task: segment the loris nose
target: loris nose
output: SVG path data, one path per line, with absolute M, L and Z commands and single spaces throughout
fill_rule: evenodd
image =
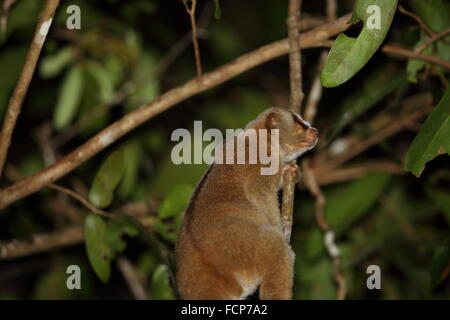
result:
M 318 136 L 319 133 L 317 129 L 312 127 L 310 127 L 309 130 L 311 130 L 314 135 Z

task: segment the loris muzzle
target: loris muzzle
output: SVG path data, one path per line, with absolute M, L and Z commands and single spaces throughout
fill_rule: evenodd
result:
M 245 129 L 278 129 L 278 141 L 271 141 L 269 134 L 268 144 L 277 143 L 272 150 L 279 159 L 279 169 L 273 175 L 262 175 L 260 168 L 266 166 L 259 162 L 252 164 L 223 164 L 213 163 L 206 172 L 196 189 L 190 201 L 176 244 L 176 282 L 178 291 L 182 299 L 244 299 L 259 288 L 259 298 L 264 299 L 291 299 L 292 293 L 294 254 L 282 231 L 278 194 L 282 184 L 282 169 L 287 164 L 315 146 L 318 139 L 318 131 L 293 112 L 278 108 L 269 108 L 248 124 Z

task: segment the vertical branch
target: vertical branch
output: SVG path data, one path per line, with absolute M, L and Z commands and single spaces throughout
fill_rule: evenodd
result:
M 327 22 L 333 22 L 335 19 L 336 21 L 337 13 L 337 1 L 335 0 L 327 0 L 326 6 L 327 14 Z
M 304 97 L 302 85 L 301 62 L 301 55 L 299 37 L 300 14 L 301 6 L 301 0 L 290 0 L 289 2 L 287 24 L 288 29 L 289 51 L 290 81 L 290 98 L 289 109 L 300 114 L 303 97 Z M 283 194 L 281 210 L 281 217 L 283 225 L 283 232 L 288 243 L 290 243 L 290 241 L 293 219 L 294 195 L 297 171 L 297 166 L 295 161 L 292 161 L 288 166 L 289 170 L 283 170 Z
M 8 105 L 0 135 L 0 178 L 1 176 L 11 141 L 12 134 L 18 117 L 20 113 L 22 104 L 26 95 L 28 88 L 34 73 L 35 68 L 49 29 L 51 25 L 53 16 L 59 3 L 59 0 L 47 0 L 44 8 L 40 16 L 39 22 L 36 28 L 34 36 L 23 68 L 18 81 Z
M 338 286 L 337 300 L 344 300 L 346 296 L 346 284 L 345 279 L 340 269 L 340 251 L 335 242 L 334 237 L 334 232 L 324 217 L 324 211 L 326 200 L 317 182 L 313 171 L 308 160 L 303 160 L 303 167 L 304 181 L 311 193 L 315 198 L 315 215 L 317 223 L 324 233 L 324 241 L 327 250 L 332 259 L 332 268 L 333 276 Z
M 117 260 L 117 265 L 133 295 L 136 300 L 147 300 L 147 296 L 146 289 L 143 283 L 141 276 L 129 260 L 125 256 L 120 256 Z
M 317 112 L 317 108 L 321 98 L 322 94 L 322 87 L 320 79 L 320 74 L 325 61 L 328 54 L 328 50 L 324 49 L 321 53 L 319 60 L 319 64 L 309 93 L 307 102 L 304 114 L 304 119 L 312 124 Z M 336 20 L 337 6 L 336 0 L 326 0 L 327 23 L 330 23 Z
M 299 25 L 301 5 L 301 0 L 290 0 L 289 4 L 287 24 L 288 28 L 288 34 L 290 53 L 289 52 L 290 75 L 290 101 L 289 106 L 290 110 L 300 114 L 303 97 L 304 97 L 302 85 L 301 60 L 301 55 L 299 39 Z
M 190 18 L 190 21 L 192 30 L 191 35 L 192 33 L 192 40 L 194 48 L 195 59 L 196 63 L 197 78 L 200 79 L 202 76 L 202 70 L 200 52 L 198 43 L 197 30 L 195 15 L 196 8 L 197 2 L 196 0 L 191 0 L 191 4 L 190 8 L 187 2 L 190 0 L 182 0 L 188 14 Z
M 332 260 L 332 270 L 333 276 L 338 287 L 337 300 L 344 300 L 347 293 L 346 283 L 345 278 L 341 271 L 340 260 L 340 251 L 335 242 L 335 235 L 333 230 L 324 217 L 324 211 L 326 203 L 326 199 L 321 190 L 318 184 L 313 170 L 308 160 L 304 160 L 302 164 L 304 175 L 304 181 L 311 194 L 315 197 L 315 217 L 318 225 L 324 234 L 324 238 L 325 246 Z M 327 50 L 323 50 L 320 57 L 319 65 L 308 99 L 307 106 L 305 112 L 305 120 L 313 122 L 316 114 L 318 105 L 321 98 L 322 88 L 320 81 L 320 73 L 327 55 Z M 331 22 L 335 20 L 337 7 L 336 0 L 327 0 L 327 22 Z
M 318 66 L 313 83 L 309 92 L 307 101 L 303 117 L 307 122 L 313 123 L 315 117 L 317 112 L 317 108 L 319 103 L 322 96 L 322 86 L 320 78 L 321 71 L 326 59 L 328 53 L 327 50 L 322 50 L 319 60 Z

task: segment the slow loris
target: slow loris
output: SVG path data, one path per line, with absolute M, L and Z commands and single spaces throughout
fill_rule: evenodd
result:
M 282 172 L 287 163 L 297 158 L 306 151 L 314 147 L 317 142 L 318 131 L 293 112 L 278 108 L 269 108 L 247 125 L 245 129 L 278 129 L 278 141 L 271 141 L 269 133 L 268 143 L 275 143 L 273 151 L 279 158 L 279 169 L 274 175 L 262 175 L 260 168 L 266 166 L 259 161 L 255 164 L 212 164 L 199 184 L 190 201 L 176 244 L 176 258 L 177 266 L 176 279 L 178 291 L 183 299 L 244 299 L 259 287 L 259 298 L 264 299 L 291 299 L 292 293 L 294 254 L 282 231 L 278 194 L 282 184 Z

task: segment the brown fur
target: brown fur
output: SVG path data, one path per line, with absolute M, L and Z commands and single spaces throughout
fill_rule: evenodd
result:
M 281 175 L 284 159 L 302 149 L 308 149 L 314 146 L 317 141 L 317 130 L 308 126 L 299 117 L 284 109 L 270 108 L 264 112 L 254 121 L 248 124 L 247 128 L 256 128 L 279 129 L 280 143 L 279 153 L 281 166 L 275 175 L 260 175 L 261 164 L 214 164 L 210 167 L 197 188 L 186 211 L 185 218 L 177 240 L 176 251 L 177 268 L 176 279 L 179 292 L 183 299 L 240 299 L 251 293 L 259 286 L 260 299 L 291 299 L 292 292 L 294 253 L 283 236 L 278 197 L 278 192 L 282 184 Z

